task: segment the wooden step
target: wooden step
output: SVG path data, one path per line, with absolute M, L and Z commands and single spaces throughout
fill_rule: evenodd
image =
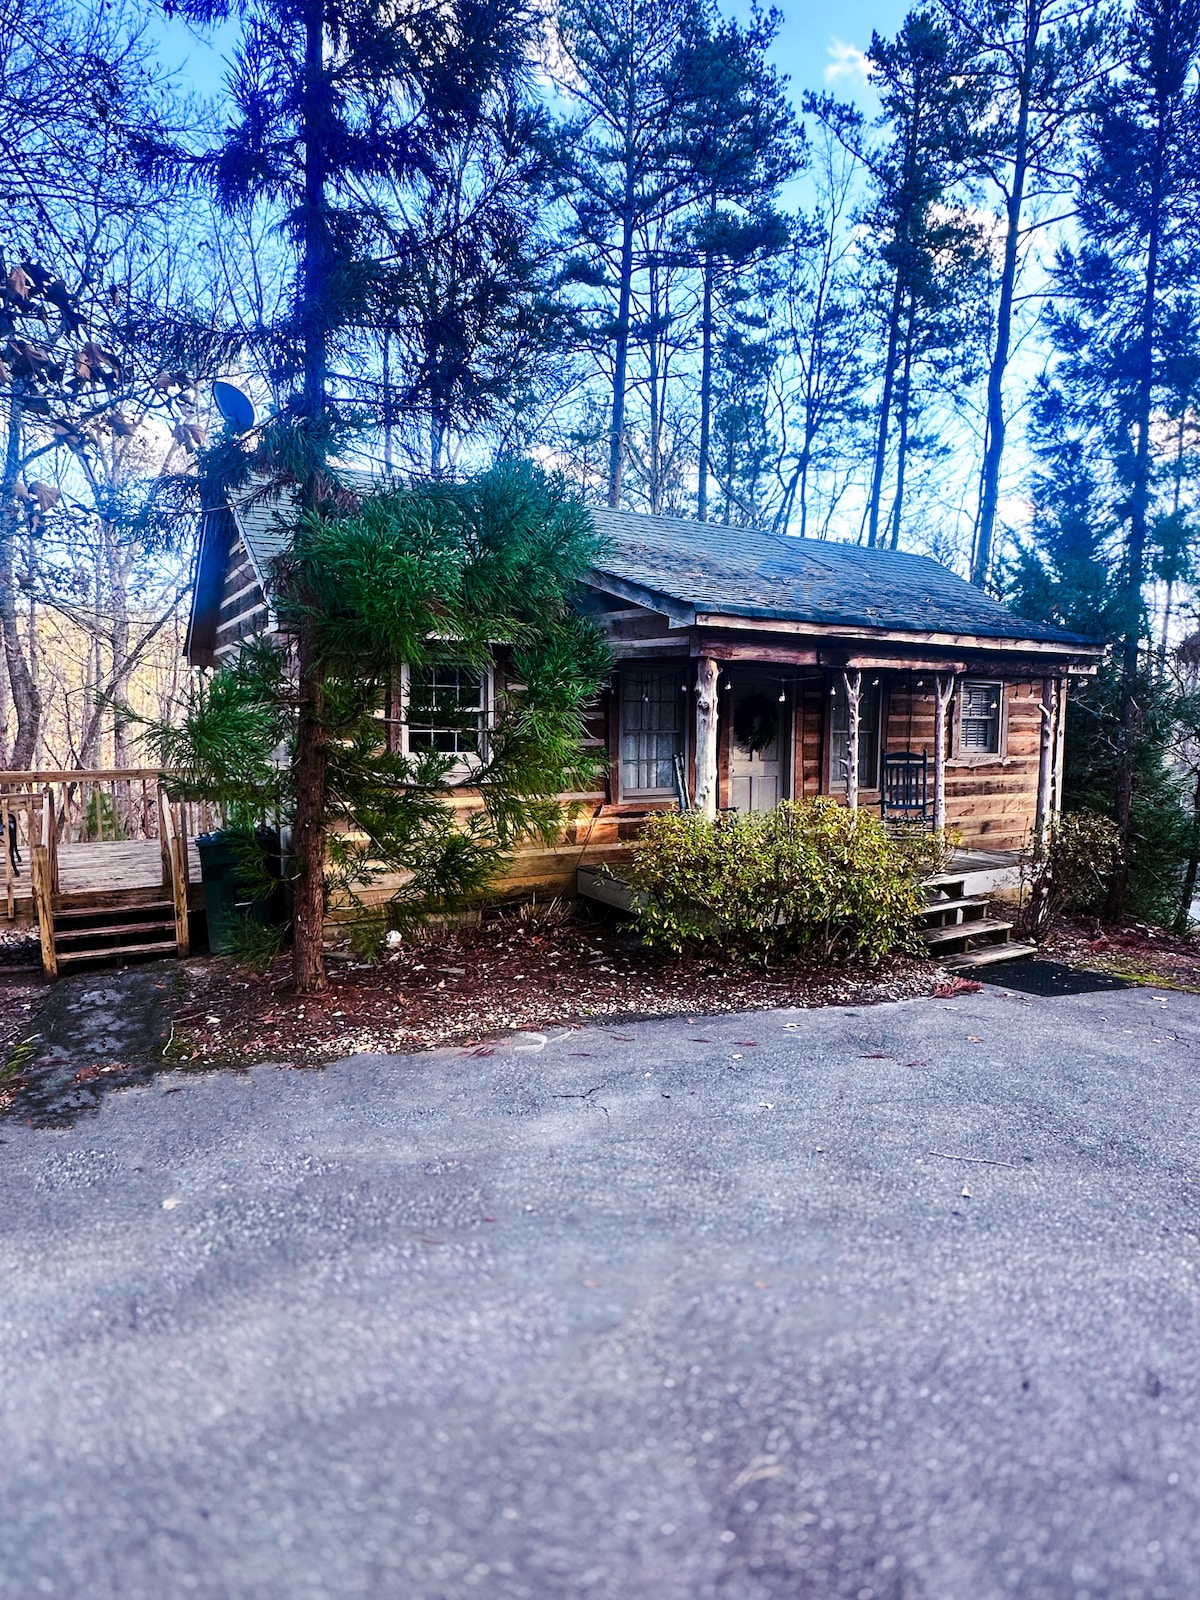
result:
M 964 939 L 986 935 L 990 938 L 995 935 L 1007 934 L 1014 925 L 1010 922 L 986 917 L 974 921 L 949 924 L 941 927 L 922 929 L 922 937 L 927 946 L 931 947 Z
M 934 893 L 940 890 L 948 893 L 953 891 L 960 895 L 965 892 L 965 878 L 963 874 L 950 872 L 938 874 L 924 880 L 924 888 L 930 893 Z
M 931 900 L 917 913 L 918 919 L 932 913 L 972 907 L 987 907 L 990 903 L 990 897 L 986 896 L 965 896 L 940 900 Z
M 1037 955 L 1038 947 L 1031 944 L 1003 943 L 996 945 L 947 955 L 941 959 L 940 965 L 951 971 L 1029 958 Z
M 160 931 L 166 929 L 174 930 L 174 918 L 172 913 L 152 921 L 62 930 L 56 928 L 55 937 L 56 948 L 61 947 L 66 940 L 76 945 L 79 941 L 88 940 L 92 941 L 125 938 L 131 935 Z
M 177 945 L 173 936 L 170 940 L 125 946 L 110 947 L 103 949 L 81 949 L 59 952 L 57 957 L 59 965 L 83 962 L 109 962 L 122 961 L 130 956 L 154 954 L 163 956 L 177 954 Z
M 94 917 L 117 918 L 125 916 L 139 916 L 144 917 L 161 912 L 165 919 L 174 919 L 173 902 L 159 898 L 152 900 L 138 901 L 115 906 L 106 904 L 102 905 L 77 906 L 66 908 L 55 908 L 55 924 L 66 922 L 82 922 Z

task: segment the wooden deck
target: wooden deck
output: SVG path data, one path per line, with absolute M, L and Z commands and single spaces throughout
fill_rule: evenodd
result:
M 110 841 L 60 845 L 58 849 L 59 887 L 63 903 L 69 905 L 78 897 L 93 896 L 102 901 L 113 896 L 118 900 L 129 894 L 140 894 L 147 890 L 162 890 L 162 860 L 158 840 L 143 841 Z M 28 859 L 22 864 L 15 888 L 15 914 L 18 921 L 35 920 L 29 864 Z M 192 904 L 202 903 L 199 857 L 194 839 L 188 841 L 189 899 Z M 0 883 L 0 918 L 4 913 L 3 887 Z

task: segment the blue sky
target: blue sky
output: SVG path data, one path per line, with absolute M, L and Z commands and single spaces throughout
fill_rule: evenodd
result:
M 854 98 L 863 85 L 858 63 L 874 28 L 887 35 L 898 30 L 908 6 L 896 0 L 844 0 L 836 7 L 806 4 L 781 5 L 785 19 L 773 53 L 776 64 L 790 76 L 793 97 L 798 101 L 803 90 L 830 90 L 846 98 Z M 224 66 L 222 50 L 236 37 L 236 28 L 229 27 L 203 38 L 176 21 L 167 22 L 155 13 L 149 29 L 159 39 L 164 67 L 179 71 L 187 85 L 206 98 L 219 93 Z M 740 0 L 735 4 L 723 4 L 720 9 L 745 18 L 750 6 Z

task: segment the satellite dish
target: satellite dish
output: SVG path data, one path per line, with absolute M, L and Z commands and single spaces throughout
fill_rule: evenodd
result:
M 213 398 L 222 417 L 232 433 L 243 434 L 251 429 L 255 422 L 255 411 L 252 402 L 241 390 L 229 383 L 218 380 L 213 383 Z

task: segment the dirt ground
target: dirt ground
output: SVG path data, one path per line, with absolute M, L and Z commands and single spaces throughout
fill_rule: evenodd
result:
M 29 1024 L 39 1011 L 47 991 L 40 973 L 40 950 L 36 932 L 18 926 L 10 927 L 0 923 L 0 1098 L 3 1094 L 5 1073 L 15 1051 L 19 1051 L 30 1032 Z
M 262 977 L 217 960 L 189 963 L 186 996 L 175 1012 L 172 1056 L 208 1060 L 321 1062 L 360 1052 L 412 1052 L 448 1043 L 475 1043 L 498 1033 L 588 1020 L 737 1012 L 772 1007 L 871 1003 L 933 994 L 951 988 L 945 973 L 927 960 L 901 959 L 876 972 L 852 967 L 819 970 L 795 964 L 765 970 L 695 957 L 673 958 L 646 951 L 626 928 L 582 913 L 566 916 L 507 915 L 474 926 L 432 933 L 391 950 L 375 966 L 340 956 L 329 960 L 331 987 L 327 995 L 298 999 L 291 991 L 288 957 Z
M 1137 983 L 1200 993 L 1200 938 L 1194 933 L 1182 937 L 1146 924 L 1134 923 L 1119 927 L 1106 926 L 1093 918 L 1061 918 L 1042 942 L 1040 953 L 1046 959 L 1062 961 L 1072 966 L 1108 972 Z

